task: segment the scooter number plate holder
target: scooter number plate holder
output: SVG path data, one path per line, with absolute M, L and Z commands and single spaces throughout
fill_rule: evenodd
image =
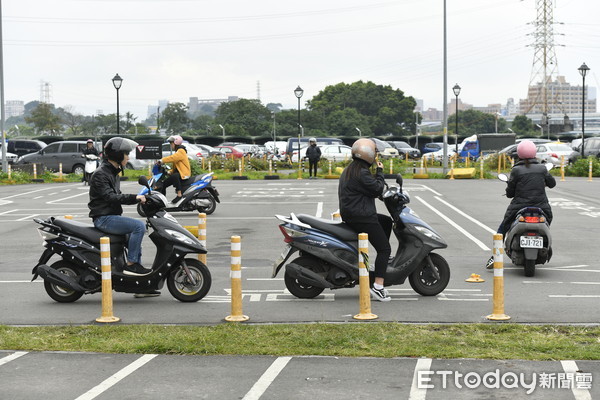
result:
M 539 236 L 521 236 L 520 239 L 520 244 L 521 248 L 543 248 L 543 237 Z
M 273 275 L 274 277 L 277 272 L 278 267 L 284 262 L 284 261 L 288 256 L 292 250 L 292 246 L 288 244 L 281 254 L 276 260 L 274 263 L 273 268 Z

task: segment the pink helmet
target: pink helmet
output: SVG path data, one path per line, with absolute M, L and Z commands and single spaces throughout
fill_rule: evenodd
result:
M 527 159 L 536 158 L 536 145 L 532 142 L 528 140 L 523 140 L 518 144 L 517 149 L 517 154 L 520 159 Z
M 171 135 L 167 140 L 168 142 L 172 142 L 177 146 L 182 144 L 183 143 L 183 139 L 181 136 L 177 135 Z

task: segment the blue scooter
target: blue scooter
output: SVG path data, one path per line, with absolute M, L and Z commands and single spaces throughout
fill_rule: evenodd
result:
M 333 289 L 354 287 L 359 282 L 358 257 L 358 234 L 343 222 L 337 222 L 302 214 L 297 215 L 292 214 L 288 217 L 277 215 L 276 218 L 283 222 L 279 227 L 287 245 L 280 257 L 274 264 L 272 278 L 276 277 L 291 255 L 298 252 L 300 256 L 286 265 L 284 277 L 285 284 L 290 293 L 299 298 L 314 298 L 326 288 Z M 382 198 L 394 222 L 393 231 L 399 242 L 395 256 L 388 264 L 385 280 L 385 286 L 403 284 L 408 277 L 411 287 L 418 293 L 425 296 L 433 296 L 442 292 L 446 287 L 450 278 L 450 269 L 445 258 L 431 251 L 448 247 L 442 237 L 416 215 L 407 205 L 410 201 L 408 194 L 402 192 L 402 178 L 399 174 L 396 180 L 398 186 L 388 187 Z M 375 278 L 371 275 L 371 282 Z
M 152 170 L 153 176 L 148 182 L 148 186 L 143 186 L 138 194 L 143 195 L 150 194 L 150 187 L 153 193 L 157 192 L 165 196 L 164 200 L 167 204 L 164 210 L 172 212 L 183 211 L 192 211 L 196 210 L 207 214 L 212 214 L 216 208 L 216 203 L 220 203 L 219 197 L 219 193 L 216 188 L 212 186 L 213 172 L 208 173 L 191 177 L 186 180 L 182 180 L 182 197 L 176 203 L 172 203 L 166 199 L 164 181 L 168 178 L 168 174 L 169 166 L 157 163 Z M 137 207 L 137 211 L 140 216 L 147 217 L 140 202 Z

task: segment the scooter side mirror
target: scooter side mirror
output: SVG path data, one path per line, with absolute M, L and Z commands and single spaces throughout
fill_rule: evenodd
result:
M 400 191 L 401 194 L 402 192 L 403 178 L 401 174 L 397 174 L 396 179 L 396 183 L 399 185 Z
M 508 176 L 506 174 L 502 173 L 498 174 L 498 179 L 504 182 L 508 182 Z
M 141 185 L 146 187 L 150 190 L 151 190 L 148 180 L 146 176 L 143 175 L 139 177 L 138 182 Z

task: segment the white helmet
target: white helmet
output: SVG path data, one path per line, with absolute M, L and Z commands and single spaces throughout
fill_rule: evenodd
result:
M 316 143 L 316 138 L 312 137 L 309 139 L 309 143 L 314 142 Z

